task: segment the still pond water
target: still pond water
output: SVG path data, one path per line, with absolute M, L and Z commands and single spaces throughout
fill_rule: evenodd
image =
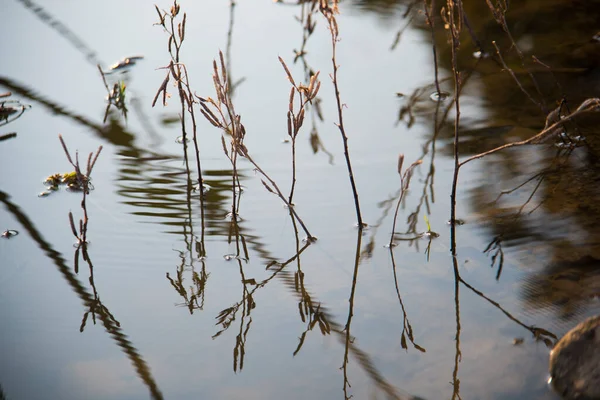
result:
M 441 104 L 431 100 L 435 73 L 431 37 L 421 2 L 345 1 L 340 4 L 339 80 L 346 129 L 366 230 L 359 236 L 340 134 L 331 75 L 331 42 L 325 19 L 317 12 L 310 17 L 317 23 L 304 48 L 306 54 L 293 62 L 307 32 L 299 20 L 304 7 L 294 2 L 240 1 L 233 7 L 226 1 L 184 2 L 187 26 L 182 52 L 193 90 L 202 97 L 213 96 L 212 61 L 223 50 L 235 90 L 232 98 L 246 128 L 245 144 L 253 158 L 287 194 L 291 184 L 291 144 L 286 140 L 289 82 L 277 57 L 282 57 L 299 83 L 310 70 L 321 71 L 320 113 L 310 107 L 297 142 L 295 209 L 318 241 L 308 245 L 278 198 L 265 190 L 251 163 L 240 160 L 239 225 L 231 224 L 232 166 L 222 152 L 221 134 L 197 112 L 200 153 L 207 192 L 201 210 L 192 142 L 188 143 L 189 170 L 184 162 L 177 92 L 170 83 L 168 105 L 151 105 L 169 62 L 167 39 L 152 3 L 141 1 L 55 1 L 39 6 L 28 1 L 1 0 L 0 93 L 11 92 L 3 106 L 31 105 L 17 120 L 0 126 L 0 135 L 16 132 L 18 136 L 0 142 L 0 231 L 15 230 L 19 235 L 0 239 L 0 386 L 5 399 L 334 399 L 338 398 L 509 399 L 557 399 L 546 383 L 549 345 L 582 319 L 600 311 L 598 161 L 592 120 L 571 125 L 564 138 L 503 151 L 465 165 L 460 172 L 457 207 L 457 269 L 452 262 L 449 220 L 453 164 L 453 92 L 450 54 L 441 20 L 436 19 L 435 37 L 441 85 L 452 96 Z M 600 7 L 576 3 L 526 1 L 508 12 L 508 26 L 540 88 L 541 96 L 486 4 L 464 6 L 476 41 L 464 28 L 458 63 L 465 83 L 461 98 L 461 159 L 535 134 L 544 127 L 545 115 L 519 88 L 492 52 L 494 39 L 525 89 L 549 110 L 565 95 L 571 108 L 600 90 L 598 46 L 594 40 Z M 104 146 L 92 173 L 93 189 L 87 197 L 89 263 L 80 258 L 75 272 L 76 244 L 67 215 L 82 218 L 82 192 L 60 189 L 40 198 L 46 176 L 72 170 L 57 136 L 82 158 Z M 127 117 L 113 107 L 105 118 L 107 93 L 96 64 L 105 68 L 125 56 L 144 56 L 125 74 L 107 74 L 108 84 L 125 81 Z M 396 222 L 395 248 L 388 248 L 400 185 L 398 155 L 405 154 L 405 167 L 420 159 Z M 169 10 L 172 3 L 158 2 L 158 8 Z M 551 69 L 530 60 L 534 54 Z M 420 235 L 430 229 L 440 235 Z

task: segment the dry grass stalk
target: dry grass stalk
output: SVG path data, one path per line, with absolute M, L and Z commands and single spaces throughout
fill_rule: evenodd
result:
M 281 63 L 292 86 L 290 93 L 288 110 L 287 115 L 287 122 L 288 136 L 290 137 L 292 145 L 292 182 L 288 202 L 293 205 L 293 198 L 296 181 L 296 139 L 304 121 L 305 109 L 308 103 L 311 103 L 316 97 L 322 83 L 318 80 L 319 72 L 311 76 L 308 86 L 301 84 L 297 86 L 286 64 L 283 59 L 279 57 Z M 296 112 L 294 108 L 294 100 L 297 94 L 300 109 Z
M 455 96 L 454 100 L 455 110 L 454 133 L 454 166 L 453 181 L 451 195 L 451 216 L 450 220 L 453 227 L 456 221 L 456 193 L 458 181 L 459 165 L 459 137 L 460 105 L 461 79 L 458 67 L 458 49 L 460 45 L 460 35 L 462 27 L 462 22 L 464 18 L 462 7 L 462 0 L 447 0 L 446 7 L 442 8 L 442 17 L 447 28 L 449 40 L 451 44 L 452 56 L 452 68 L 454 80 L 454 90 Z
M 339 67 L 336 60 L 336 49 L 339 38 L 339 29 L 335 15 L 339 13 L 338 6 L 338 0 L 333 0 L 331 5 L 328 0 L 320 0 L 320 10 L 322 14 L 326 19 L 328 23 L 331 35 L 332 51 L 332 58 L 333 72 L 332 76 L 338 113 L 338 120 L 337 125 L 341 134 L 343 142 L 345 158 L 354 199 L 357 218 L 357 223 L 360 230 L 366 226 L 363 222 L 360 206 L 358 193 L 354 178 L 348 147 L 348 137 L 344 128 L 343 113 L 342 109 L 344 105 L 342 104 L 338 84 L 338 71 Z
M 230 138 L 230 151 L 227 150 L 224 137 L 222 139 L 225 154 L 230 160 L 234 168 L 234 175 L 238 155 L 243 157 L 248 160 L 263 177 L 266 181 L 262 181 L 263 185 L 272 193 L 276 194 L 285 204 L 299 223 L 307 236 L 308 241 L 317 239 L 311 235 L 306 226 L 293 207 L 283 194 L 276 183 L 255 161 L 250 155 L 244 143 L 244 139 L 246 132 L 245 128 L 241 122 L 241 116 L 235 112 L 228 85 L 227 71 L 222 52 L 219 52 L 220 63 L 219 67 L 216 61 L 213 62 L 213 79 L 217 100 L 210 97 L 204 98 L 197 96 L 200 102 L 201 111 L 205 118 L 214 126 L 224 131 Z
M 187 17 L 186 13 L 183 14 L 183 18 L 176 24 L 177 17 L 180 11 L 180 7 L 176 0 L 174 0 L 173 4 L 169 12 L 160 10 L 157 5 L 155 6 L 159 19 L 157 25 L 162 26 L 169 36 L 168 43 L 168 49 L 171 59 L 167 67 L 163 67 L 168 71 L 153 100 L 152 105 L 154 107 L 161 93 L 163 106 L 167 106 L 167 100 L 170 96 L 167 92 L 167 86 L 171 77 L 175 80 L 181 106 L 180 116 L 185 158 L 187 167 L 187 143 L 186 114 L 191 118 L 192 138 L 194 144 L 196 164 L 198 172 L 198 178 L 197 180 L 200 193 L 201 208 L 203 213 L 203 198 L 202 194 L 204 190 L 199 146 L 197 136 L 197 126 L 194 108 L 196 101 L 190 86 L 189 75 L 186 66 L 180 62 L 181 48 L 185 37 Z

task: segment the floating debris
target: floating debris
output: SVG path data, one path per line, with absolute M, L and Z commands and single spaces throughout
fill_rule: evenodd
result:
M 19 110 L 18 108 L 10 106 L 5 106 L 4 103 L 0 105 L 0 120 L 8 120 L 8 119 L 11 115 L 16 114 Z
M 477 51 L 473 53 L 473 57 L 477 59 L 485 59 L 490 57 L 490 54 L 486 52 L 478 51 Z
M 88 246 L 92 243 L 89 241 L 82 241 L 78 240 L 77 242 L 73 243 L 73 247 L 75 248 L 79 248 L 80 247 L 84 244 L 87 246 Z
M 0 101 L 0 122 L 3 125 L 7 124 L 20 117 L 27 109 L 31 108 L 31 106 L 20 103 L 18 100 L 6 100 L 4 101 Z
M 20 233 L 18 231 L 14 230 L 5 230 L 2 234 L 1 236 L 4 238 L 9 239 L 12 237 L 16 236 Z
M 302 239 L 302 242 L 307 243 L 313 243 L 317 241 L 318 240 L 317 237 L 312 236 L 310 237 L 306 237 Z
M 449 98 L 450 97 L 450 93 L 443 91 L 438 92 L 436 91 L 430 95 L 430 99 L 435 102 L 443 102 Z
M 246 261 L 247 263 L 248 259 L 245 258 L 234 254 L 226 254 L 222 257 L 227 261 L 235 260 Z
M 237 215 L 232 212 L 230 212 L 226 214 L 225 219 L 233 221 L 235 216 L 235 220 L 239 222 L 245 220 L 237 214 Z
M 555 147 L 562 149 L 572 149 L 583 145 L 586 140 L 584 136 L 570 136 L 565 132 L 561 132 L 559 135 L 559 141 L 555 143 Z
M 202 193 L 204 194 L 211 190 L 212 189 L 209 185 L 205 184 L 203 184 L 202 187 Z M 199 184 L 195 184 L 192 189 L 195 192 L 199 191 L 200 187 L 200 185 Z
M 77 172 L 74 171 L 62 174 L 59 173 L 48 176 L 43 183 L 47 186 L 45 191 L 40 193 L 37 197 L 45 197 L 49 195 L 53 192 L 59 190 L 60 185 L 65 185 L 69 191 L 82 191 L 86 186 L 88 190 L 93 190 L 94 188 L 89 179 L 84 174 L 78 177 Z
M 427 231 L 422 234 L 422 236 L 425 238 L 431 238 L 429 239 L 437 238 L 441 235 L 437 233 L 432 231 Z
M 141 60 L 145 57 L 141 56 L 133 56 L 131 57 L 127 57 L 114 64 L 109 67 L 108 71 L 104 72 L 106 74 L 110 74 L 119 72 L 124 73 L 129 71 L 133 65 L 135 65 L 138 60 Z

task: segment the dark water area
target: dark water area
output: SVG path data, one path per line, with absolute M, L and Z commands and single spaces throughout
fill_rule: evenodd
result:
M 600 93 L 600 6 L 596 1 L 498 2 L 509 9 L 494 16 L 486 2 L 466 3 L 456 62 L 460 75 L 459 162 L 510 143 L 527 141 L 462 164 L 458 177 L 455 236 L 450 226 L 456 113 L 452 52 L 438 3 L 432 10 L 433 33 L 421 1 L 342 1 L 339 5 L 336 63 L 344 126 L 365 228 L 359 231 L 340 130 L 333 78 L 331 35 L 326 18 L 308 2 L 193 2 L 182 4 L 175 26 L 187 15 L 180 60 L 186 67 L 192 94 L 216 99 L 212 65 L 222 50 L 233 104 L 243 123 L 248 158 L 239 153 L 236 171 L 222 149 L 232 137 L 212 125 L 194 104 L 204 191 L 200 188 L 191 116 L 185 112 L 186 142 L 181 127 L 182 108 L 174 78 L 165 87 L 170 95 L 151 105 L 168 72 L 168 39 L 153 3 L 130 1 L 32 3 L 24 0 L 2 0 L 0 96 L 0 309 L 0 399 L 332 399 L 560 399 L 547 384 L 549 351 L 554 342 L 580 321 L 600 311 L 600 186 L 598 117 L 593 106 L 571 119 L 582 103 Z M 321 85 L 296 139 L 294 168 L 287 119 L 291 85 L 278 58 L 283 59 L 298 86 L 318 70 Z M 61 184 L 49 191 L 46 177 L 73 171 L 57 135 L 86 171 L 88 155 L 103 147 L 92 169 L 89 193 Z M 294 210 L 317 240 L 312 242 L 256 166 L 260 166 L 288 199 L 295 170 Z M 408 189 L 402 192 L 397 159 L 403 154 L 403 172 L 415 162 Z M 435 102 L 436 51 L 438 84 L 449 97 Z M 173 3 L 163 2 L 156 5 L 168 15 Z M 112 63 L 134 56 L 126 63 L 111 71 Z

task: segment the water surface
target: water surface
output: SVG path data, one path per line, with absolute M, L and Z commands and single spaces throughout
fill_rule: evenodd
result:
M 320 71 L 322 120 L 309 108 L 297 142 L 295 209 L 318 241 L 309 245 L 278 197 L 266 191 L 251 163 L 240 160 L 239 224 L 231 222 L 232 167 L 222 151 L 221 134 L 196 111 L 204 182 L 210 189 L 200 202 L 193 144 L 189 141 L 185 161 L 176 88 L 169 84 L 168 106 L 151 105 L 169 62 L 167 39 L 153 5 L 143 1 L 33 4 L 28 1 L 4 0 L 2 30 L 0 91 L 31 107 L 12 123 L 0 126 L 0 135 L 15 131 L 18 137 L 0 142 L 0 228 L 19 231 L 19 235 L 0 239 L 0 385 L 6 399 L 96 399 L 181 398 L 240 399 L 370 398 L 557 399 L 546 383 L 549 345 L 582 319 L 599 311 L 598 170 L 592 115 L 565 127 L 568 138 L 554 137 L 542 144 L 512 148 L 465 165 L 460 172 L 456 215 L 466 223 L 456 227 L 457 263 L 451 255 L 450 196 L 452 183 L 454 118 L 451 58 L 441 20 L 435 20 L 440 86 L 452 96 L 439 104 L 429 98 L 435 90 L 431 35 L 419 2 L 347 1 L 340 4 L 337 62 L 345 125 L 366 230 L 359 234 L 344 156 L 332 83 L 331 40 L 325 19 L 317 12 L 315 30 L 306 43 L 304 57 L 293 61 L 304 36 L 299 3 L 211 1 L 180 5 L 188 20 L 182 55 L 195 93 L 214 97 L 212 62 L 223 50 L 235 91 L 232 97 L 246 129 L 245 143 L 252 157 L 288 195 L 292 169 L 286 117 L 290 86 L 277 56 L 282 57 L 299 83 L 310 69 Z M 527 139 L 544 128 L 547 113 L 565 97 L 571 110 L 599 89 L 595 23 L 599 7 L 530 1 L 509 9 L 507 25 L 526 58 L 525 68 L 484 3 L 465 9 L 477 40 L 492 54 L 495 39 L 526 91 L 544 106 L 540 109 L 520 89 L 495 57 L 475 59 L 476 42 L 465 29 L 458 58 L 465 84 L 461 96 L 460 159 L 512 141 Z M 46 176 L 71 170 L 57 135 L 82 158 L 104 146 L 92 173 L 93 189 L 87 197 L 89 264 L 80 259 L 77 273 L 74 264 L 76 245 L 67 214 L 82 218 L 81 192 L 62 189 L 40 198 Z M 113 108 L 104 121 L 107 93 L 98 69 L 135 54 L 144 56 L 124 75 L 108 75 L 109 85 L 123 80 L 127 86 L 127 117 Z M 404 168 L 420 159 L 397 217 L 395 248 L 388 248 L 399 187 L 398 155 L 404 154 Z M 428 230 L 425 215 L 437 238 L 415 238 Z M 530 61 L 533 54 L 549 66 L 550 70 Z M 567 11 L 577 16 L 568 20 L 556 20 Z M 532 73 L 542 93 L 538 94 L 528 71 Z M 156 4 L 168 11 L 172 3 Z

